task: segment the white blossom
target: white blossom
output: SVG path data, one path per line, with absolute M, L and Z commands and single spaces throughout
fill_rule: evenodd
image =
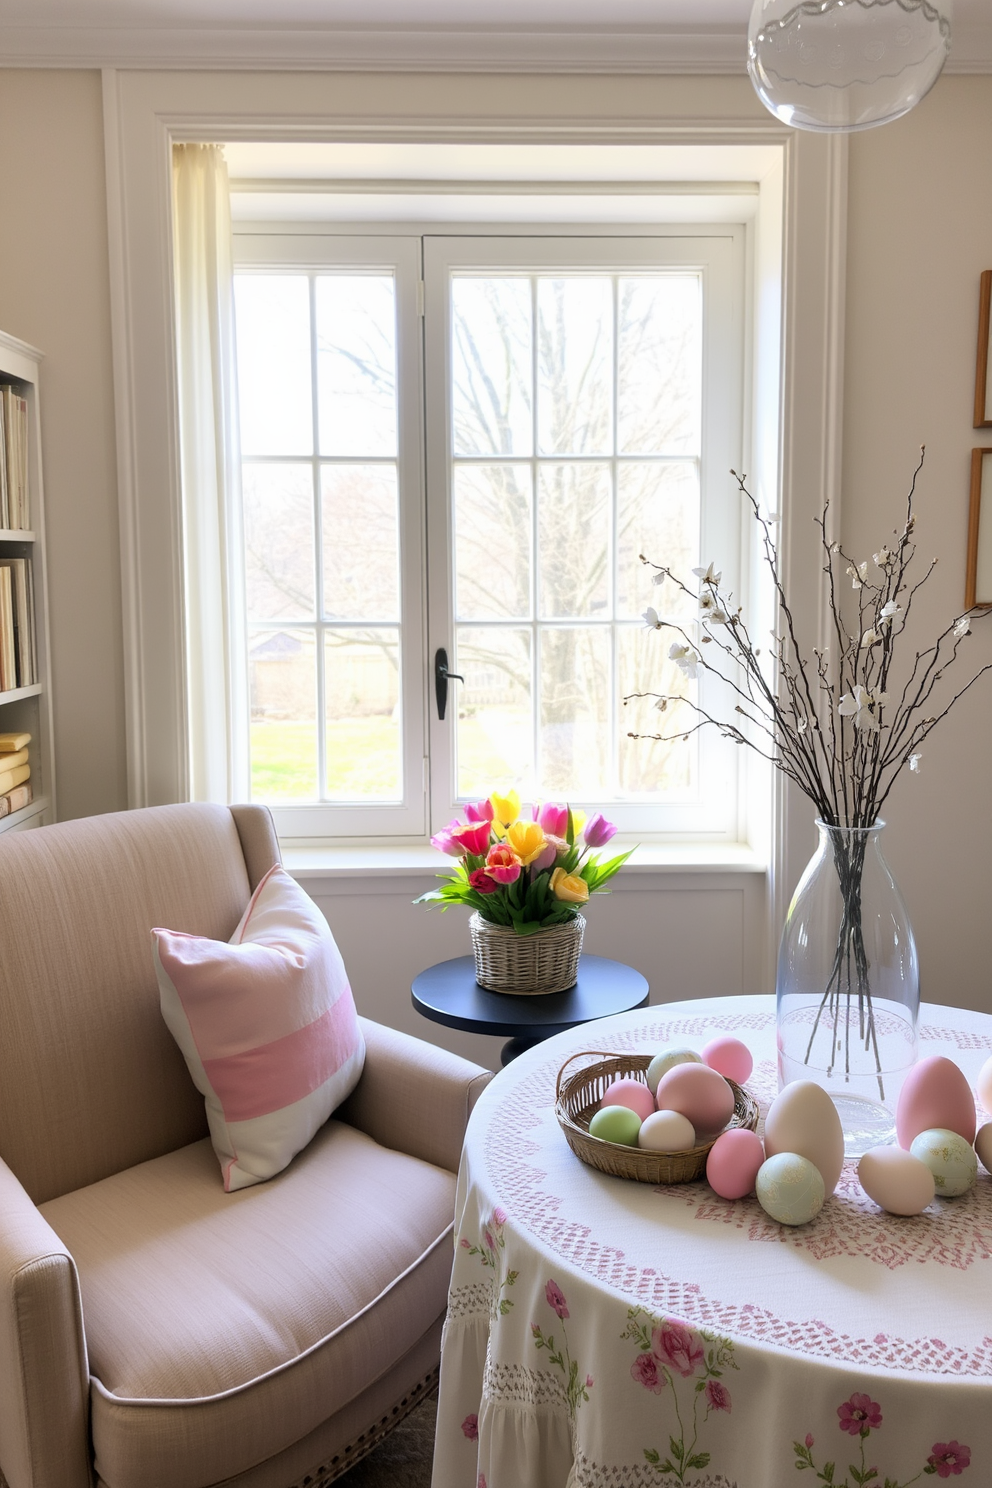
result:
M 664 569 L 659 569 L 652 577 L 652 584 L 657 586 L 663 583 L 667 575 L 667 571 Z
M 673 642 L 669 650 L 669 658 L 674 660 L 686 677 L 693 679 L 697 676 L 699 657 L 692 647 L 680 642 Z
M 909 770 L 914 773 L 920 773 L 922 754 L 918 752 L 913 752 L 908 757 Z
M 864 634 L 861 639 L 861 649 L 867 648 L 880 642 L 883 638 L 879 632 L 873 628 L 869 628 Z
M 797 731 L 799 735 L 805 734 L 808 726 L 808 719 L 804 716 L 800 716 L 797 720 Z
M 642 617 L 646 625 L 650 628 L 658 629 L 662 628 L 662 623 L 655 608 L 649 606 L 644 612 Z
M 710 586 L 714 588 L 718 586 L 721 581 L 722 573 L 715 572 L 714 565 L 711 561 L 706 568 L 697 567 L 692 570 L 693 574 L 699 578 L 702 584 Z
M 864 580 L 867 574 L 867 560 L 858 565 L 847 565 L 846 573 L 852 578 L 852 589 L 857 590 L 862 588 Z
M 727 613 L 720 604 L 714 593 L 708 590 L 699 596 L 699 611 L 702 618 L 714 624 L 726 624 L 728 619 Z
M 879 619 L 880 623 L 889 623 L 902 613 L 902 607 L 892 599 L 880 608 Z
M 843 695 L 838 705 L 838 713 L 842 716 L 852 718 L 856 728 L 875 733 L 879 731 L 880 725 L 877 711 L 888 699 L 888 695 L 882 692 L 872 695 L 860 684 L 856 684 L 851 693 Z
M 958 619 L 953 629 L 953 635 L 955 639 L 959 639 L 970 633 L 970 618 L 966 615 Z
M 884 544 L 881 549 L 873 555 L 873 562 L 880 568 L 885 568 L 891 564 L 893 560 L 893 555 Z

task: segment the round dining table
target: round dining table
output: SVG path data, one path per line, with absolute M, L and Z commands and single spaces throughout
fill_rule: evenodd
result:
M 750 1197 L 727 1202 L 702 1182 L 657 1186 L 605 1175 L 583 1164 L 569 1149 L 554 1113 L 556 1076 L 572 1054 L 649 1053 L 675 1041 L 699 1049 L 718 1033 L 745 1041 L 756 1059 L 749 1085 L 764 1111 L 776 1092 L 774 998 L 751 995 L 654 1006 L 561 1033 L 520 1056 L 489 1084 L 470 1119 L 458 1182 L 452 1278 L 444 1333 L 432 1488 L 857 1488 L 895 1488 L 960 1479 L 964 1488 L 992 1485 L 992 1178 L 982 1168 L 975 1188 L 909 1219 L 884 1214 L 861 1190 L 852 1162 L 816 1219 L 799 1228 L 777 1224 Z M 972 1082 L 992 1049 L 992 1016 L 934 1005 L 923 1005 L 919 1054 L 946 1054 Z

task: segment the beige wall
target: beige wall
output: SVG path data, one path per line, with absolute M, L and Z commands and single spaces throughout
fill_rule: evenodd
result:
M 991 439 L 972 426 L 980 271 L 992 267 L 992 77 L 944 78 L 916 110 L 891 126 L 852 136 L 850 150 L 844 453 L 844 534 L 849 551 L 868 558 L 899 520 L 918 447 L 925 442 L 928 454 L 917 507 L 920 557 L 940 560 L 920 604 L 921 632 L 932 634 L 963 607 L 970 449 Z M 923 998 L 992 1010 L 992 675 L 983 679 L 925 745 L 920 776 L 903 775 L 887 807 L 890 862 L 907 901 L 920 946 Z M 992 614 L 961 652 L 958 676 L 992 661 Z
M 0 204 L 0 325 L 45 351 L 43 393 L 60 815 L 66 817 L 117 809 L 125 804 L 122 641 L 100 79 L 95 72 L 2 71 L 0 77 Z M 945 79 L 907 120 L 851 138 L 845 434 L 845 538 L 852 550 L 869 556 L 895 523 L 916 447 L 925 439 L 930 451 L 920 510 L 921 548 L 942 555 L 925 607 L 935 623 L 961 607 L 970 428 L 979 271 L 992 265 L 992 77 Z M 992 1009 L 985 927 L 992 919 L 990 860 L 992 678 L 926 748 L 923 774 L 905 782 L 891 800 L 890 856 L 918 929 L 926 997 Z M 642 964 L 660 998 L 684 994 L 698 962 L 698 990 L 748 991 L 758 960 L 745 924 L 754 910 L 750 894 L 716 880 L 708 886 L 720 933 L 708 937 L 696 887 L 655 900 L 634 891 L 596 907 L 590 948 Z M 730 116 L 745 116 L 758 107 L 745 82 L 684 79 L 557 79 L 403 79 L 395 85 L 409 105 L 456 113 L 599 113 L 642 112 L 652 97 L 666 116 L 704 85 Z M 407 988 L 412 970 L 462 948 L 465 927 L 453 917 L 408 919 L 410 898 L 425 882 L 382 897 L 318 895 L 339 930 L 359 994 L 373 1012 L 411 1026 Z M 368 79 L 336 80 L 335 105 L 368 106 Z M 368 946 L 382 947 L 382 923 L 402 924 L 410 937 L 390 936 L 386 980 Z M 970 643 L 968 657 L 992 661 L 992 640 L 983 634 Z
M 42 350 L 42 436 L 47 516 L 58 814 L 71 817 L 122 809 L 126 804 L 123 716 L 123 657 L 103 131 L 100 75 L 96 72 L 0 70 L 0 327 Z

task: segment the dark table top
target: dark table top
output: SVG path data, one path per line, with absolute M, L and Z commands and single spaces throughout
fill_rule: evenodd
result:
M 418 975 L 411 986 L 414 1007 L 429 1019 L 449 1027 L 472 1032 L 541 1039 L 589 1021 L 646 1005 L 649 989 L 647 978 L 627 964 L 585 953 L 580 957 L 577 984 L 570 990 L 548 995 L 518 995 L 490 992 L 476 982 L 474 957 L 465 956 L 438 963 Z

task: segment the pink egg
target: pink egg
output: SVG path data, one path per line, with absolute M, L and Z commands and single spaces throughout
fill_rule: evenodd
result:
M 746 1045 L 739 1040 L 729 1036 L 721 1036 L 710 1041 L 702 1051 L 703 1063 L 721 1075 L 741 1085 L 750 1077 L 753 1067 L 753 1058 Z
M 976 1130 L 976 1113 L 974 1099 L 967 1080 L 958 1066 L 944 1056 L 934 1055 L 923 1059 L 910 1069 L 902 1087 L 898 1102 L 896 1116 L 897 1139 L 901 1148 L 908 1150 L 916 1136 L 924 1131 L 936 1128 L 949 1129 L 960 1135 L 970 1144 L 974 1142 Z
M 613 1081 L 606 1089 L 601 1102 L 602 1106 L 622 1105 L 634 1111 L 642 1121 L 656 1110 L 655 1103 L 650 1090 L 646 1084 L 631 1078 L 622 1078 Z
M 703 1064 L 683 1064 L 675 1067 L 666 1074 L 659 1083 L 656 1094 L 658 1109 L 677 1110 L 691 1122 L 698 1136 L 720 1130 L 731 1118 L 734 1108 L 733 1091 L 723 1076 Z
M 757 1174 L 765 1159 L 762 1143 L 755 1133 L 744 1128 L 736 1128 L 724 1132 L 718 1137 L 708 1156 L 706 1166 L 706 1179 L 710 1186 L 721 1198 L 734 1200 L 753 1192 Z

